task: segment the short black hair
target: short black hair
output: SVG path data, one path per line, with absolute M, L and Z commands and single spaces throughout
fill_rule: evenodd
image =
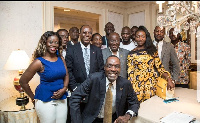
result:
M 105 65 L 107 64 L 107 60 L 111 57 L 115 57 L 119 59 L 120 62 L 120 59 L 115 55 L 109 55 L 111 56 L 107 57 Z
M 66 31 L 67 33 L 69 32 L 65 29 L 58 29 L 57 32 L 58 33 L 61 31 Z
M 95 35 L 100 35 L 102 39 L 102 36 L 98 33 L 94 33 L 92 36 L 92 42 Z

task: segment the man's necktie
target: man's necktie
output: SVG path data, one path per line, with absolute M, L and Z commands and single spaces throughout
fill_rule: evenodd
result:
M 84 58 L 86 70 L 87 76 L 88 76 L 90 68 L 90 62 L 89 55 L 87 51 L 87 48 L 84 48 L 85 50 Z
M 106 94 L 105 104 L 104 109 L 104 116 L 103 123 L 112 123 L 112 104 L 113 98 L 111 89 L 112 85 L 112 83 L 109 83 L 109 86 L 107 91 Z
M 156 47 L 158 51 L 158 43 L 156 43 Z

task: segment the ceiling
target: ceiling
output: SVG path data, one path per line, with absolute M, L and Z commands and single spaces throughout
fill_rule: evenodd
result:
M 67 8 L 55 7 L 54 9 L 54 13 L 56 16 L 60 16 L 71 17 L 73 16 L 73 18 L 81 18 L 90 19 L 97 20 L 99 19 L 99 15 L 97 14 L 86 12 L 81 11 L 77 10 L 70 9 L 70 11 L 64 11 L 64 9 L 69 9 Z M 141 5 L 139 4 L 144 4 L 144 2 L 148 3 L 150 2 L 154 2 L 156 1 L 94 1 L 97 2 L 105 4 L 112 5 L 124 8 L 130 7 L 131 5 L 131 7 Z

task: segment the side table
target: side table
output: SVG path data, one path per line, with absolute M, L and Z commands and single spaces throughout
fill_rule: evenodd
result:
M 39 120 L 36 113 L 35 109 L 32 107 L 34 107 L 32 103 L 30 102 L 25 106 L 26 108 L 26 110 L 20 111 L 20 106 L 16 105 L 16 98 L 18 97 L 11 97 L 9 98 L 4 100 L 0 102 L 0 122 L 3 123 L 39 123 Z

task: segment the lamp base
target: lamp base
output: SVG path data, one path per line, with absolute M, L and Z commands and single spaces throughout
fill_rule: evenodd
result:
M 16 100 L 16 105 L 21 106 L 20 110 L 26 110 L 25 105 L 28 104 L 29 100 L 30 99 L 26 96 L 22 98 L 20 97 L 19 96 Z

